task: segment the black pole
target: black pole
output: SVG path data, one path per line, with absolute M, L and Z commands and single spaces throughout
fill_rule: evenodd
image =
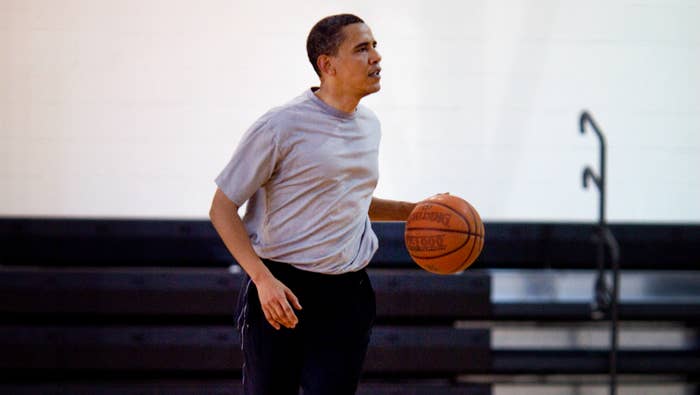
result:
M 584 188 L 588 188 L 588 178 L 592 178 L 599 190 L 599 221 L 598 226 L 603 227 L 606 223 L 606 189 L 605 185 L 606 169 L 606 143 L 605 138 L 597 124 L 592 117 L 586 110 L 581 113 L 579 125 L 581 134 L 585 134 L 585 126 L 587 122 L 591 125 L 599 140 L 600 146 L 600 153 L 599 162 L 600 176 L 595 176 L 591 167 L 585 167 L 583 175 L 583 180 Z
M 610 368 L 611 376 L 610 391 L 611 395 L 615 395 L 616 391 L 617 383 L 616 371 L 617 365 L 618 335 L 618 318 L 619 286 L 619 245 L 606 224 L 605 229 L 605 244 L 609 247 L 611 256 L 613 277 L 612 298 L 610 305 L 611 325 L 611 335 Z
M 583 111 L 579 120 L 580 133 L 584 134 L 586 123 L 591 126 L 599 139 L 600 147 L 600 154 L 599 163 L 600 175 L 596 176 L 593 170 L 587 166 L 583 169 L 583 187 L 588 188 L 589 181 L 593 181 L 599 192 L 599 206 L 598 225 L 596 231 L 598 273 L 595 285 L 595 298 L 592 311 L 593 319 L 601 319 L 609 312 L 611 321 L 609 366 L 610 378 L 610 394 L 615 395 L 617 387 L 617 360 L 618 338 L 618 312 L 619 290 L 619 247 L 612 233 L 607 226 L 606 215 L 606 142 L 604 136 L 594 119 L 587 111 Z M 611 256 L 613 276 L 612 291 L 607 283 L 605 273 L 605 246 L 609 248 Z

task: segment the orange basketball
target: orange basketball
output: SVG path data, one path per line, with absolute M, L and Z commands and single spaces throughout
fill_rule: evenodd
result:
M 411 257 L 420 266 L 427 271 L 439 274 L 450 274 L 463 271 L 475 261 L 482 251 L 485 233 L 482 221 L 477 211 L 466 201 L 456 196 L 447 194 L 439 194 L 424 200 L 417 204 L 406 222 L 405 237 L 405 243 Z

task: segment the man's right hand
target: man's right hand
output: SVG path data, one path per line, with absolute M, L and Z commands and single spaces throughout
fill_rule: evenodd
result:
M 266 319 L 275 329 L 279 330 L 283 326 L 292 329 L 297 325 L 298 319 L 292 308 L 292 305 L 297 311 L 302 309 L 297 298 L 288 287 L 271 275 L 255 283 L 258 293 L 261 306 Z
M 298 310 L 302 309 L 296 297 L 288 288 L 274 277 L 257 255 L 252 247 L 248 233 L 238 213 L 238 206 L 228 198 L 222 190 L 217 187 L 210 212 L 211 221 L 229 251 L 255 283 L 264 314 L 268 322 L 276 329 L 280 329 L 280 325 L 293 329 L 299 321 L 290 305 Z

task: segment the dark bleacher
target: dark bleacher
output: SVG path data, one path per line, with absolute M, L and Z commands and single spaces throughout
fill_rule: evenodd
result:
M 15 219 L 0 219 L 0 262 L 48 266 L 138 266 L 227 267 L 231 262 L 231 258 L 208 221 L 180 220 Z M 540 268 L 589 269 L 595 266 L 595 245 L 592 239 L 593 225 L 576 223 L 505 223 L 491 222 L 485 224 L 488 244 L 473 268 Z M 652 269 L 697 270 L 700 253 L 700 225 L 661 225 L 615 224 L 610 226 L 618 241 L 623 252 L 620 263 L 622 269 Z M 413 267 L 407 252 L 403 245 L 403 227 L 401 223 L 380 222 L 373 225 L 376 233 L 380 235 L 380 248 L 373 261 L 373 267 Z
M 207 221 L 68 220 L 4 219 L 0 221 L 0 371 L 0 393 L 35 394 L 236 394 L 240 393 L 240 346 L 232 317 L 241 275 Z M 592 323 L 589 302 L 584 298 L 559 299 L 556 293 L 570 290 L 540 290 L 543 279 L 564 269 L 586 274 L 594 265 L 590 226 L 578 224 L 487 224 L 486 250 L 474 267 L 459 275 L 437 276 L 418 270 L 409 259 L 402 242 L 403 224 L 375 223 L 381 246 L 369 270 L 377 296 L 378 317 L 359 394 L 492 394 L 494 382 L 524 375 L 600 375 L 608 372 L 607 350 L 567 346 L 542 348 L 525 345 L 513 347 L 499 345 L 494 333 L 503 322 L 536 329 L 551 322 L 574 326 Z M 665 321 L 696 334 L 700 313 L 700 299 L 693 296 L 700 285 L 697 268 L 700 233 L 694 226 L 663 226 L 613 225 L 623 250 L 622 267 L 642 283 L 647 298 L 622 297 L 619 319 L 630 322 Z M 678 346 L 656 350 L 645 347 L 625 347 L 619 354 L 618 372 L 623 375 L 672 375 L 692 384 L 700 371 L 698 342 L 687 341 Z M 504 294 L 522 283 L 531 289 L 522 299 Z M 654 284 L 676 284 L 679 293 L 668 293 Z

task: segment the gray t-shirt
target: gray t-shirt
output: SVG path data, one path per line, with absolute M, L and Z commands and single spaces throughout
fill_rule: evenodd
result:
M 345 113 L 326 104 L 309 89 L 286 105 L 271 110 L 255 122 L 242 138 L 231 160 L 216 179 L 216 183 L 229 199 L 240 207 L 244 202 L 248 202 L 243 220 L 255 251 L 260 257 L 291 264 L 299 269 L 328 274 L 337 274 L 360 270 L 368 264 L 378 245 L 377 238 L 371 227 L 368 210 L 378 179 L 378 151 L 380 139 L 380 124 L 375 115 L 367 108 L 359 105 L 354 113 Z

